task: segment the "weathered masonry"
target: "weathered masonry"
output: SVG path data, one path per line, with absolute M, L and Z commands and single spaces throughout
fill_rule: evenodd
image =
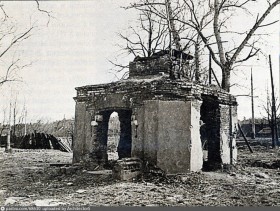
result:
M 82 162 L 87 168 L 94 168 L 98 165 L 106 164 L 108 160 L 107 148 L 108 136 L 108 123 L 111 113 L 115 111 L 119 114 L 120 128 L 120 139 L 118 147 L 119 158 L 135 157 L 141 159 L 144 164 L 156 165 L 168 174 L 181 173 L 201 170 L 204 164 L 211 168 L 219 168 L 225 164 L 235 164 L 237 157 L 237 151 L 234 134 L 237 121 L 237 106 L 236 99 L 226 92 L 216 87 L 197 84 L 183 79 L 170 80 L 168 72 L 170 67 L 167 57 L 163 55 L 153 58 L 137 59 L 130 63 L 129 79 L 107 84 L 85 86 L 76 88 L 77 92 L 75 114 L 75 130 L 73 148 L 73 163 Z M 206 152 L 207 156 L 203 156 Z

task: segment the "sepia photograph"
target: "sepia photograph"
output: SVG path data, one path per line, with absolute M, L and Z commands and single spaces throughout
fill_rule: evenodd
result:
M 0 210 L 93 210 L 99 207 L 280 207 L 280 22 L 280 0 L 62 0 L 31 0 L 21 1 L 0 1 Z

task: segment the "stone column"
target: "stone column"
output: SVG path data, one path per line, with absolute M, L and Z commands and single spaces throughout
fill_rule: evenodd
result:
M 143 160 L 144 156 L 143 146 L 144 140 L 144 110 L 143 105 L 142 107 L 133 109 L 133 112 L 131 120 L 132 137 L 131 156 L 139 158 Z
M 91 135 L 93 146 L 91 156 L 92 160 L 95 160 L 97 164 L 104 164 L 108 161 L 107 148 L 108 125 L 110 114 L 106 113 L 97 113 L 93 116 L 92 125 L 92 137 Z
M 92 129 L 91 127 L 92 116 L 94 112 L 93 110 L 86 110 L 84 122 L 85 126 L 84 133 L 85 140 L 83 144 L 83 162 L 87 163 L 91 163 L 92 162 L 92 158 L 91 158 L 90 154 L 92 151 L 93 147 L 92 138 L 91 139 L 92 135 L 91 133 Z
M 203 153 L 201 140 L 200 133 L 200 115 L 201 101 L 200 101 L 196 99 L 192 99 L 191 104 L 191 113 L 190 118 L 191 116 L 190 122 L 191 124 L 190 129 L 190 133 L 191 139 L 190 137 L 191 142 L 190 147 L 190 171 L 198 171 L 202 169 L 203 163 Z
M 75 112 L 75 128 L 74 132 L 73 149 L 73 163 L 77 163 L 81 161 L 84 152 L 83 151 L 84 148 L 83 147 L 85 140 L 85 122 L 86 106 L 85 102 L 76 101 Z

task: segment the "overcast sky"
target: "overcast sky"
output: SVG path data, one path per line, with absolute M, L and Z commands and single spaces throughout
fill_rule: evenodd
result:
M 32 62 L 31 66 L 22 71 L 19 75 L 24 82 L 16 85 L 6 85 L 1 87 L 1 108 L 6 107 L 10 99 L 10 92 L 13 91 L 13 97 L 17 96 L 20 111 L 25 101 L 28 112 L 27 121 L 35 121 L 39 119 L 48 120 L 56 120 L 64 117 L 69 118 L 74 117 L 75 102 L 72 98 L 76 95 L 75 87 L 92 84 L 105 83 L 116 80 L 114 74 L 110 73 L 111 64 L 107 61 L 114 58 L 119 49 L 116 45 L 119 41 L 117 34 L 126 30 L 136 17 L 134 11 L 125 11 L 119 7 L 129 4 L 130 0 L 93 0 L 89 1 L 51 1 L 41 2 L 41 8 L 52 12 L 52 17 L 47 27 L 48 16 L 36 10 L 36 3 L 31 1 L 23 2 L 4 2 L 7 13 L 16 20 L 22 29 L 35 22 L 38 27 L 30 38 L 16 48 L 24 62 Z M 266 88 L 269 77 L 269 67 L 268 62 L 263 56 L 247 62 L 252 65 L 255 77 L 255 92 L 259 99 L 256 103 L 256 116 L 265 115 L 258 107 L 265 105 L 266 95 Z M 263 41 L 263 50 L 267 55 L 271 53 L 277 93 L 279 97 L 279 23 L 267 29 L 272 34 Z M 250 81 L 248 68 L 244 67 L 244 71 L 233 77 L 238 78 L 240 84 L 246 88 L 236 87 L 232 89 L 232 94 L 249 94 Z M 238 97 L 239 106 L 238 111 L 239 120 L 251 116 L 251 110 L 250 99 L 246 97 Z M 272 20 L 279 19 L 279 10 L 278 8 L 268 17 Z M 246 26 L 244 17 L 240 17 L 240 27 Z M 261 11 L 265 2 L 260 0 L 258 4 Z

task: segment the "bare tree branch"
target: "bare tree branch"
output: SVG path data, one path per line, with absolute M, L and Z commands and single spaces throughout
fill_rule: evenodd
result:
M 7 53 L 9 49 L 15 45 L 17 43 L 26 39 L 30 37 L 30 33 L 34 28 L 34 26 L 31 27 L 26 31 L 17 37 L 14 38 L 6 49 L 3 50 L 0 54 L 0 58 L 4 56 L 5 54 L 6 53 Z
M 247 35 L 237 49 L 229 62 L 233 64 L 244 47 L 249 40 L 265 19 L 267 16 L 272 10 L 275 7 L 280 3 L 280 0 L 276 0 L 270 5 L 264 13 L 259 20 L 256 21 L 256 22 Z
M 51 12 L 43 9 L 41 9 L 40 5 L 38 0 L 34 0 L 36 1 L 38 11 L 39 11 L 46 14 L 48 17 L 47 25 L 48 27 L 51 18 L 53 18 L 55 17 L 51 15 Z

